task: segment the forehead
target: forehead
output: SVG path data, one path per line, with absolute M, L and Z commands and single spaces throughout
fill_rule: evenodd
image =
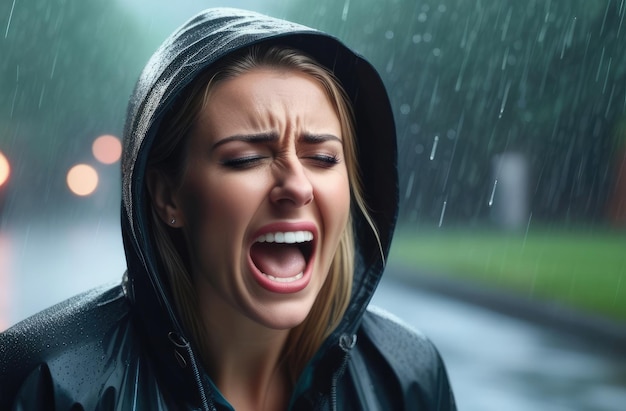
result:
M 313 76 L 294 69 L 277 69 L 264 67 L 253 69 L 237 76 L 222 80 L 211 88 L 206 97 L 205 103 L 198 119 L 198 127 L 209 127 L 215 132 L 227 127 L 232 133 L 240 129 L 241 133 L 248 129 L 281 129 L 287 127 L 308 127 L 319 128 L 318 132 L 324 131 L 336 133 L 340 127 L 339 120 L 335 107 L 320 81 Z
M 278 68 L 261 66 L 244 72 L 220 81 L 212 88 L 207 97 L 208 101 L 217 95 L 221 98 L 240 99 L 257 99 L 270 100 L 279 97 L 291 97 L 297 100 L 306 101 L 308 97 L 331 101 L 320 80 L 309 74 L 294 68 Z

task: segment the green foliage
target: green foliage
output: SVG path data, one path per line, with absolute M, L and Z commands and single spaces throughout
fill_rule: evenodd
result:
M 469 230 L 412 232 L 402 231 L 395 237 L 391 259 L 427 271 L 473 281 L 495 289 L 507 289 L 530 299 L 555 301 L 582 311 L 602 315 L 621 321 L 626 321 L 626 255 L 623 251 L 625 240 L 624 234 L 603 230 L 593 231 L 538 228 L 531 230 L 527 235 L 507 234 L 498 232 Z

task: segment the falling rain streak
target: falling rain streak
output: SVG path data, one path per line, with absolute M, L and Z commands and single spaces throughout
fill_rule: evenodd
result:
M 509 80 L 506 85 L 502 102 L 501 103 L 499 114 L 499 118 L 503 118 L 502 117 L 507 101 L 509 92 L 511 85 L 511 80 Z
M 602 92 L 602 94 L 605 94 L 606 89 L 608 81 L 611 68 L 612 60 L 612 58 L 609 58 L 607 70 L 603 87 Z
M 530 212 L 529 217 L 527 223 L 525 232 L 522 246 L 522 250 L 524 250 L 526 245 L 526 242 L 528 237 L 529 229 L 531 224 L 532 218 L 532 212 Z
M 9 15 L 9 19 L 8 20 L 4 38 L 6 39 L 8 36 L 9 29 L 11 24 L 13 14 L 16 1 L 17 0 L 13 0 L 11 8 Z
M 15 104 L 19 88 L 19 80 L 20 72 L 19 65 L 17 65 L 16 68 L 16 76 L 15 89 L 13 95 L 12 103 L 11 105 L 10 116 L 12 119 L 14 112 Z
M 611 0 L 608 0 L 603 19 L 600 31 L 600 35 L 602 35 L 604 31 L 609 10 L 611 4 Z
M 414 170 L 413 172 L 411 172 L 407 185 L 405 193 L 405 199 L 411 198 L 410 197 L 412 192 L 415 174 Z
M 498 181 L 497 178 L 494 182 L 494 183 L 491 194 L 489 202 L 488 201 L 488 206 L 491 207 L 493 205 L 495 193 L 496 191 Z
M 577 19 L 574 17 L 571 24 L 569 29 L 565 36 L 562 47 L 561 52 L 560 58 L 563 59 L 565 53 L 565 49 L 571 47 L 575 28 Z
M 50 75 L 50 79 L 53 79 L 57 63 L 58 55 L 58 50 L 55 54 L 52 65 Z
M 441 227 L 442 225 L 445 214 L 447 204 L 447 200 L 444 200 L 442 207 L 442 208 L 438 225 L 438 227 Z
M 437 134 L 434 138 L 433 144 L 429 159 L 432 161 L 435 157 L 438 145 L 439 140 L 439 136 Z
M 350 0 L 346 0 L 343 7 L 341 19 L 343 22 L 347 21 L 347 18 L 349 10 L 350 4 Z

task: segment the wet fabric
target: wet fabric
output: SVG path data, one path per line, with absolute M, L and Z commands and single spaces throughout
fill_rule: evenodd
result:
M 208 10 L 194 17 L 168 38 L 149 61 L 131 96 L 125 129 L 122 165 L 122 230 L 128 268 L 121 284 L 90 291 L 44 311 L 18 324 L 0 335 L 0 408 L 31 409 L 184 409 L 227 410 L 231 408 L 204 371 L 175 312 L 169 289 L 158 264 L 148 230 L 147 195 L 144 183 L 147 156 L 164 115 L 184 89 L 198 74 L 223 57 L 241 48 L 260 43 L 290 46 L 302 50 L 330 69 L 341 82 L 354 106 L 358 144 L 358 154 L 366 202 L 380 234 L 380 246 L 362 214 L 354 212 L 356 267 L 350 304 L 340 324 L 325 341 L 298 380 L 290 404 L 292 410 L 371 409 L 451 410 L 455 408 L 444 365 L 435 348 L 426 338 L 385 313 L 367 306 L 382 275 L 396 220 L 398 201 L 395 130 L 391 107 L 382 81 L 374 68 L 336 39 L 313 29 L 247 11 L 221 8 Z

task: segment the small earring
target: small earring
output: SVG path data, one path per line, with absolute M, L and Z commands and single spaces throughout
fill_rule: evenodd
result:
M 170 222 L 171 225 L 174 225 L 176 223 L 176 219 L 174 218 L 172 218 Z

